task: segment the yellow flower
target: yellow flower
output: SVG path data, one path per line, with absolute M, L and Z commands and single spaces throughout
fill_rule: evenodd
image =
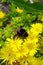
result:
M 26 47 L 22 46 L 21 47 L 20 49 L 19 47 L 16 55 L 17 59 L 18 58 L 25 56 L 27 56 L 28 52 L 28 49 Z
M 30 43 L 34 43 L 38 42 L 38 37 L 37 37 L 33 34 L 31 32 L 27 38 L 30 42 Z
M 29 57 L 29 53 L 28 55 L 23 57 L 21 61 L 20 59 L 20 65 L 37 65 L 34 63 L 36 63 L 35 59 L 36 60 L 34 57 L 30 56 Z
M 19 8 L 18 6 L 16 10 L 18 13 L 22 13 L 24 11 L 20 9 Z
M 27 40 L 29 40 L 29 43 L 37 43 L 38 41 L 38 36 L 37 36 L 31 32 L 32 31 L 27 30 L 28 35 Z M 30 30 L 31 30 L 31 29 L 30 28 Z
M 13 64 L 11 63 L 15 61 L 15 54 L 13 50 L 12 49 L 8 43 L 6 46 L 1 49 L 0 54 L 1 52 L 0 57 L 3 58 L 3 59 L 2 63 L 6 62 L 5 61 L 11 64 Z
M 23 43 L 23 40 L 19 38 L 17 39 L 16 37 L 14 40 L 9 38 L 7 38 L 8 43 L 12 44 L 10 45 L 13 46 L 11 45 L 16 45 L 17 48 L 20 48 L 22 43 Z
M 9 43 L 11 48 L 12 48 L 16 56 L 14 57 L 18 59 L 20 57 L 21 53 L 21 50 L 20 53 L 19 55 L 19 49 L 20 49 L 23 42 L 23 40 L 19 38 L 17 39 L 16 37 L 14 40 L 9 38 L 7 38 L 7 43 Z
M 31 33 L 37 36 L 39 33 L 43 32 L 42 31 L 42 24 L 41 23 L 38 23 L 30 25 L 32 26 L 30 30 L 30 32 L 33 32 Z
M 14 51 L 15 53 L 17 50 L 16 43 L 13 39 L 7 38 L 7 42 L 6 42 Z M 15 52 L 15 50 L 16 50 L 16 51 Z
M 4 18 L 5 14 L 4 12 L 0 11 L 0 19 L 3 18 Z
M 18 53 L 18 50 L 21 46 L 22 40 L 18 38 L 19 39 L 12 40 L 14 39 L 7 38 L 7 42 L 6 40 L 5 45 L 1 50 L 0 53 L 1 53 L 0 57 L 4 59 L 2 63 L 6 61 L 11 64 L 14 62 L 16 62 L 14 61 L 20 57 L 19 55 L 17 58 Z M 21 53 L 20 52 L 20 54 L 21 54 Z
M 36 43 L 36 40 L 35 42 L 28 39 L 24 41 L 26 42 L 23 43 L 23 46 L 25 46 L 26 50 L 27 48 L 30 56 L 34 56 L 34 55 L 37 51 L 39 44 Z

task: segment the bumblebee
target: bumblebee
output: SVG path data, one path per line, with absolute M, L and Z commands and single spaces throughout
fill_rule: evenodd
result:
M 13 38 L 17 37 L 18 38 L 19 37 L 23 39 L 25 39 L 28 35 L 28 34 L 25 29 L 24 29 L 21 27 L 16 29 L 16 33 Z

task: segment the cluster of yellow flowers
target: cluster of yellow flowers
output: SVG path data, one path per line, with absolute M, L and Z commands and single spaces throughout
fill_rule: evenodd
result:
M 39 33 L 43 32 L 42 31 L 42 27 L 43 28 L 41 23 L 35 23 L 37 24 L 32 24 L 30 30 L 27 30 L 28 34 L 28 36 L 25 40 L 24 38 L 24 42 L 21 38 L 17 38 L 13 39 L 7 38 L 6 42 L 4 43 L 6 43 L 4 47 L 1 49 L 0 54 L 0 60 L 1 58 L 5 60 L 2 61 L 2 63 L 6 61 L 9 63 L 7 65 L 11 64 L 12 65 L 16 65 L 12 63 L 18 63 L 15 61 L 17 60 L 20 64 L 21 65 L 43 65 L 43 60 L 35 59 L 37 58 L 33 57 L 35 53 L 36 53 L 39 48 L 39 45 L 41 44 L 37 43 L 38 41 L 38 37 Z M 37 61 L 38 61 L 38 62 L 37 63 Z M 18 65 L 19 64 L 17 64 L 17 65 Z

